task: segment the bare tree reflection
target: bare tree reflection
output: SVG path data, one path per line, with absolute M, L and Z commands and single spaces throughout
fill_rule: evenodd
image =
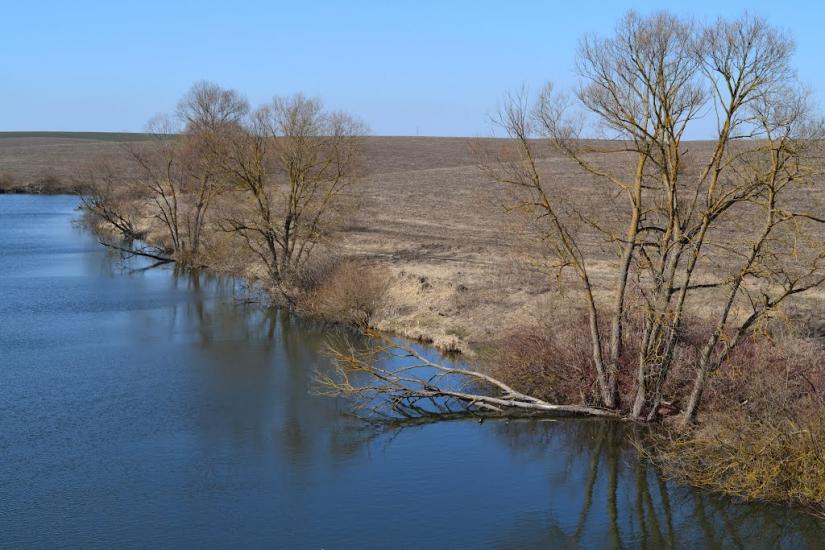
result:
M 550 495 L 572 493 L 578 484 L 583 497 L 574 521 L 559 519 L 565 514 L 551 515 L 544 526 L 535 526 L 535 532 L 512 533 L 506 539 L 526 544 L 547 544 L 553 547 L 669 548 L 682 547 L 735 548 L 820 548 L 825 537 L 825 527 L 821 521 L 781 507 L 741 503 L 716 495 L 672 483 L 662 478 L 652 465 L 640 459 L 629 440 L 629 428 L 621 423 L 599 420 L 591 421 L 570 419 L 558 422 L 499 422 L 494 427 L 495 435 L 517 452 L 535 456 L 538 448 L 551 449 L 553 461 L 563 452 L 568 462 L 567 476 L 550 476 Z

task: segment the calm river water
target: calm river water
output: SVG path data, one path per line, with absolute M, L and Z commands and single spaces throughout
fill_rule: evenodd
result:
M 393 431 L 370 428 L 346 416 L 346 404 L 310 394 L 312 372 L 327 365 L 322 350 L 326 336 L 320 329 L 289 316 L 239 303 L 233 283 L 177 274 L 169 267 L 146 269 L 147 261 L 122 261 L 72 222 L 78 215 L 73 197 L 0 196 L 0 547 L 388 548 L 665 547 L 821 547 L 825 542 L 824 525 L 803 514 L 772 507 L 744 505 L 665 482 L 625 442 L 619 425 L 601 421 L 449 422 Z

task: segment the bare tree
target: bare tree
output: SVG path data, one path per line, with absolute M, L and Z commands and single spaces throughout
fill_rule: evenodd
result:
M 186 132 L 200 136 L 219 140 L 222 131 L 238 127 L 249 113 L 249 104 L 237 91 L 223 88 L 213 83 L 205 81 L 200 81 L 192 86 L 178 104 L 176 114 L 178 120 L 184 125 Z
M 142 238 L 142 232 L 137 229 L 138 212 L 134 204 L 142 198 L 140 190 L 130 186 L 122 185 L 121 167 L 116 160 L 110 157 L 99 157 L 81 173 L 77 186 L 78 193 L 84 210 L 95 219 L 114 228 L 125 240 L 132 241 Z
M 288 98 L 277 98 L 253 112 L 241 94 L 207 82 L 198 82 L 179 102 L 175 118 L 159 117 L 150 122 L 148 130 L 153 139 L 123 146 L 132 164 L 130 174 L 98 171 L 96 193 L 87 193 L 87 208 L 127 233 L 135 234 L 132 221 L 124 218 L 113 202 L 113 177 L 119 177 L 124 188 L 139 191 L 156 223 L 162 228 L 164 251 L 181 263 L 199 266 L 210 219 L 226 232 L 238 236 L 247 249 L 264 263 L 270 284 L 287 295 L 287 280 L 308 258 L 316 246 L 329 234 L 342 207 L 342 195 L 362 171 L 361 147 L 365 126 L 346 113 L 325 111 L 319 101 L 299 95 Z M 231 199 L 223 202 L 221 216 L 210 216 L 216 198 L 229 189 L 235 191 Z
M 170 245 L 170 253 L 182 264 L 199 264 L 208 213 L 216 196 L 227 189 L 227 183 L 221 172 L 219 157 L 228 133 L 236 132 L 242 119 L 249 111 L 247 102 L 235 91 L 222 89 L 213 84 L 201 82 L 194 85 L 178 104 L 177 120 L 159 116 L 149 123 L 148 132 L 153 136 L 149 143 L 128 144 L 127 151 L 137 168 L 134 182 L 145 190 L 153 208 L 154 216 L 164 228 Z
M 223 220 L 225 228 L 241 237 L 244 243 L 266 266 L 271 285 L 287 294 L 288 277 L 303 264 L 316 246 L 330 232 L 329 224 L 341 203 L 341 195 L 361 173 L 362 138 L 366 127 L 347 114 L 325 111 L 319 101 L 297 95 L 289 98 L 277 98 L 253 113 L 244 127 L 232 134 L 220 159 L 225 176 L 246 193 L 248 199 Z
M 225 153 L 225 141 L 236 134 L 249 110 L 249 103 L 236 90 L 225 90 L 212 83 L 201 82 L 194 85 L 178 104 L 176 119 L 185 126 L 178 145 L 178 152 L 184 171 L 181 190 L 190 196 L 187 210 L 184 214 L 184 222 L 194 256 L 198 255 L 209 210 L 215 198 L 230 188 L 230 183 L 220 169 L 221 163 L 214 155 Z
M 753 222 L 762 224 L 747 246 L 733 252 L 738 259 L 733 270 L 724 282 L 727 291 L 723 304 L 718 309 L 718 318 L 702 349 L 695 378 L 684 417 L 685 424 L 695 421 L 708 374 L 720 368 L 736 346 L 751 329 L 790 297 L 825 284 L 825 249 L 815 231 L 825 220 L 807 211 L 807 205 L 798 197 L 811 187 L 819 169 L 811 160 L 821 158 L 821 141 L 825 136 L 821 122 L 811 123 L 806 93 L 780 88 L 754 102 L 751 108 L 755 134 L 759 135 L 759 146 L 743 155 L 739 162 L 739 173 L 754 183 L 758 190 L 748 201 L 755 210 Z M 734 315 L 738 300 L 742 303 L 743 314 Z
M 411 347 L 392 340 L 374 331 L 367 330 L 366 334 L 372 341 L 365 349 L 358 349 L 350 344 L 330 348 L 337 365 L 334 373 L 316 373 L 316 387 L 322 395 L 352 398 L 358 407 L 391 419 L 395 414 L 408 419 L 433 417 L 508 413 L 518 415 L 553 414 L 583 416 L 618 417 L 615 412 L 600 408 L 581 405 L 563 405 L 553 404 L 518 391 L 497 379 L 478 371 L 445 365 L 428 360 Z M 395 359 L 404 360 L 405 364 L 398 369 L 391 363 Z M 479 388 L 487 388 L 489 393 L 480 393 Z M 365 378 L 371 381 L 367 385 L 360 382 Z M 382 366 L 387 360 L 391 365 Z

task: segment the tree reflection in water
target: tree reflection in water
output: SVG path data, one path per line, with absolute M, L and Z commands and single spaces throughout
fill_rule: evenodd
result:
M 547 518 L 546 528 L 532 534 L 534 543 L 551 547 L 602 547 L 607 540 L 612 548 L 670 548 L 677 547 L 742 548 L 821 548 L 825 540 L 825 527 L 821 521 L 778 506 L 741 503 L 729 498 L 673 483 L 664 479 L 650 463 L 640 459 L 630 440 L 632 427 L 620 422 L 597 420 L 561 419 L 555 422 L 527 421 L 494 423 L 496 436 L 516 452 L 536 455 L 535 460 L 548 458 L 540 450 L 550 448 L 563 451 L 552 457 L 564 460 L 563 475 L 549 475 L 550 495 L 575 494 L 577 486 L 583 486 L 581 503 L 567 502 Z M 569 523 L 559 520 L 575 509 L 575 520 Z M 512 539 L 522 541 L 526 533 L 518 532 Z

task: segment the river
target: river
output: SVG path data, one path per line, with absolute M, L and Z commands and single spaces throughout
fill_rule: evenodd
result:
M 400 429 L 373 428 L 350 417 L 346 403 L 311 394 L 312 372 L 328 367 L 323 329 L 289 315 L 243 303 L 240 284 L 154 266 L 142 259 L 123 260 L 78 225 L 75 197 L 0 196 L 0 547 L 376 548 L 680 547 L 821 548 L 825 535 L 822 523 L 802 513 L 777 507 L 743 504 L 665 481 L 627 444 L 621 424 L 594 420 L 447 422 Z

